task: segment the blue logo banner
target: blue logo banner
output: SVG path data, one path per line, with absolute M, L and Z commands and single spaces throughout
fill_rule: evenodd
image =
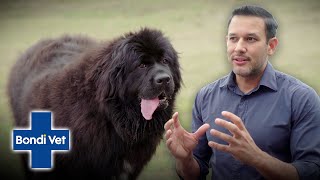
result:
M 26 151 L 30 153 L 31 157 L 29 157 L 30 161 L 29 160 L 31 169 L 51 169 L 53 166 L 53 161 L 52 157 L 54 151 L 66 151 L 70 150 L 70 131 L 67 129 L 52 129 L 52 112 L 48 111 L 32 111 L 30 121 L 31 125 L 31 129 L 14 129 L 12 133 L 12 147 L 14 151 Z

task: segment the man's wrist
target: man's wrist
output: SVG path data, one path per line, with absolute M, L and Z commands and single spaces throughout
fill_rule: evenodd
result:
M 186 158 L 180 159 L 176 159 L 176 165 L 177 173 L 186 180 L 189 179 L 196 179 L 196 177 L 198 177 L 200 173 L 200 169 L 198 164 L 196 160 L 194 158 L 192 154 L 191 154 Z
M 257 170 L 260 174 L 261 174 L 267 179 L 299 179 L 298 173 L 295 167 L 292 165 L 275 158 L 265 152 L 261 150 L 262 151 L 258 153 L 257 158 L 255 158 L 253 165 Z
M 253 158 L 253 161 L 252 166 L 256 168 L 257 169 L 263 169 L 263 168 L 268 161 L 271 157 L 270 155 L 269 155 L 265 152 L 261 150 L 256 154 L 255 158 Z
M 186 164 L 190 164 L 190 162 L 192 162 L 194 158 L 193 159 L 193 154 L 191 153 L 185 158 L 176 159 L 181 162 L 179 163 Z

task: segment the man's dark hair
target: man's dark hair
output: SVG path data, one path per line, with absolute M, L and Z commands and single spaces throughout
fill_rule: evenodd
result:
M 228 28 L 233 17 L 237 15 L 248 16 L 252 16 L 259 17 L 263 18 L 263 19 L 265 23 L 265 29 L 267 41 L 274 37 L 275 37 L 277 31 L 278 25 L 271 13 L 261 7 L 257 6 L 247 5 L 236 8 L 236 9 L 233 10 L 231 17 L 229 19 L 228 24 Z

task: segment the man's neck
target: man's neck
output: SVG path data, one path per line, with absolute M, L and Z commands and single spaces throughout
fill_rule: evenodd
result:
M 236 82 L 240 90 L 245 94 L 246 94 L 251 91 L 258 86 L 259 83 L 262 77 L 263 73 L 263 72 L 258 75 L 248 77 L 244 77 L 237 75 L 236 76 Z

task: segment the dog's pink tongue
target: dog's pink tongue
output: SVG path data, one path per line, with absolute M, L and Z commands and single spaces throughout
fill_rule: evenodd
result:
M 150 120 L 152 119 L 152 115 L 158 106 L 159 104 L 159 99 L 157 98 L 149 100 L 142 99 L 141 104 L 141 112 L 143 116 L 146 120 Z

